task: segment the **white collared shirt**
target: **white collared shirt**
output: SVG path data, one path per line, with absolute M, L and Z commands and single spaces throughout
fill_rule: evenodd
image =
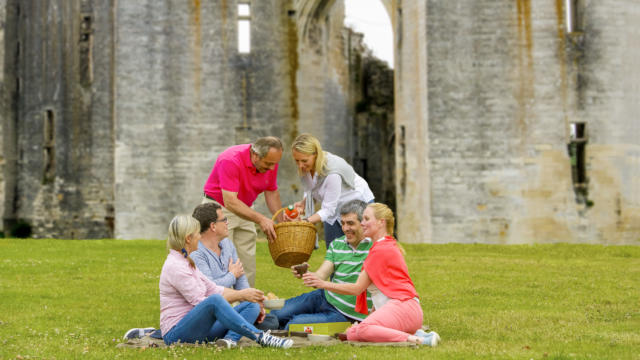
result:
M 342 205 L 352 200 L 358 199 L 363 201 L 368 202 L 374 199 L 374 195 L 369 188 L 367 182 L 356 173 L 354 180 L 355 189 L 349 189 L 342 193 L 342 177 L 338 174 L 331 174 L 327 175 L 324 181 L 318 186 L 317 182 L 318 178 L 317 172 L 313 177 L 308 173 L 302 177 L 303 188 L 305 189 L 305 196 L 309 196 L 310 191 L 313 199 L 322 203 L 321 209 L 316 213 L 321 217 L 322 221 L 333 225 L 340 217 L 339 210 Z

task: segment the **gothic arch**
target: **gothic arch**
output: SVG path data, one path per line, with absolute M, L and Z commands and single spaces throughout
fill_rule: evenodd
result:
M 324 17 L 337 0 L 298 0 L 296 7 L 296 11 L 298 15 L 299 22 L 298 31 L 298 39 L 307 39 L 308 35 L 308 31 L 312 22 Z M 396 20 L 394 8 L 397 6 L 397 0 L 380 0 L 387 12 L 391 21 L 393 31 L 395 32 L 396 26 Z

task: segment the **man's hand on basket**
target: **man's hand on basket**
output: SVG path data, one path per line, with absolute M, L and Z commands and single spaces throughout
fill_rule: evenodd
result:
M 261 221 L 259 223 L 260 227 L 267 237 L 269 242 L 274 242 L 277 237 L 274 226 L 275 225 L 273 221 L 269 218 L 263 216 Z

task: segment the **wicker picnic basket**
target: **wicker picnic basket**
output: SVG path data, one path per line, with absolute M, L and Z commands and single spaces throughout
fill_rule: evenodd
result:
M 315 245 L 316 229 L 314 225 L 305 221 L 292 221 L 279 223 L 274 226 L 277 238 L 274 242 L 269 242 L 269 249 L 274 262 L 278 266 L 288 268 L 301 263 L 307 261 L 310 257 Z M 275 213 L 272 218 L 273 221 L 285 208 L 282 208 Z

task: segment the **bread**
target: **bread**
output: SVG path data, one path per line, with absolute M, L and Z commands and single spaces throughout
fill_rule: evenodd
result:
M 300 265 L 295 265 L 294 268 L 300 276 L 307 272 L 308 268 L 308 264 L 298 264 Z

